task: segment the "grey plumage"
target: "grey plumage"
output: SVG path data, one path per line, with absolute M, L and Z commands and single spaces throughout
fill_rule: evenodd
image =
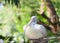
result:
M 39 39 L 47 36 L 47 33 L 45 27 L 43 25 L 37 24 L 38 19 L 37 18 L 36 16 L 32 16 L 31 19 L 28 24 L 23 27 L 25 34 L 29 39 Z

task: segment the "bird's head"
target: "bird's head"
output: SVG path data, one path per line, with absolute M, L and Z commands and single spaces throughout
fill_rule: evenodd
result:
M 38 20 L 36 16 L 32 16 L 28 24 L 28 25 L 35 24 L 36 24 Z
M 31 18 L 31 22 L 37 23 L 38 20 L 36 16 L 32 16 Z

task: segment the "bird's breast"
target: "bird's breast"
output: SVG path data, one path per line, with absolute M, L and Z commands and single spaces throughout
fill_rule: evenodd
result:
M 41 32 L 33 27 L 27 27 L 25 31 L 25 34 L 28 38 L 33 39 L 37 39 L 42 37 L 43 36 Z

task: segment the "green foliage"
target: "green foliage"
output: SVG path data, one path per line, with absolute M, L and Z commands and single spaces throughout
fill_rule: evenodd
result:
M 52 0 L 52 2 L 58 15 L 60 18 L 60 7 L 59 4 L 60 6 L 60 1 L 58 0 Z
M 18 43 L 24 41 L 23 37 L 24 39 L 25 36 L 24 35 L 23 26 L 28 23 L 31 17 L 31 15 L 33 15 L 37 16 L 37 18 L 47 24 L 49 24 L 47 20 L 37 13 L 37 11 L 39 11 L 40 4 L 42 3 L 41 0 L 20 0 L 20 4 L 21 8 L 17 8 L 14 4 L 12 8 L 12 5 L 6 4 L 6 6 L 5 6 L 1 9 L 0 10 L 0 35 L 5 36 L 3 37 L 7 37 L 10 36 L 8 37 L 13 36 L 14 37 L 13 41 L 17 41 L 15 42 Z M 58 0 L 52 0 L 52 1 L 57 13 L 59 16 L 60 18 L 60 9 L 59 5 L 60 3 L 59 4 L 60 1 Z M 48 36 L 53 36 L 54 34 L 52 32 L 48 31 Z M 9 38 L 4 39 L 5 41 L 5 43 L 7 42 Z M 49 41 L 52 43 L 53 41 L 54 40 Z M 46 8 L 43 9 L 46 10 Z M 27 41 L 27 38 L 26 39 Z

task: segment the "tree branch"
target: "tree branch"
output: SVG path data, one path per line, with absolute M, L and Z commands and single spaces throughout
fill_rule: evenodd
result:
M 51 31 L 55 33 L 55 31 L 56 33 L 59 28 L 60 28 L 59 25 L 59 19 L 57 15 L 54 7 L 51 1 L 52 0 L 43 0 L 43 1 L 45 5 L 47 10 L 48 16 L 47 16 L 44 14 L 43 7 L 39 8 L 43 10 L 42 11 L 41 15 L 48 20 L 49 24 L 50 23 L 52 24 L 48 26 L 47 24 L 47 27 L 50 27 Z M 40 12 L 41 12 L 41 11 L 40 10 Z M 46 25 L 45 24 L 45 26 L 46 26 Z

